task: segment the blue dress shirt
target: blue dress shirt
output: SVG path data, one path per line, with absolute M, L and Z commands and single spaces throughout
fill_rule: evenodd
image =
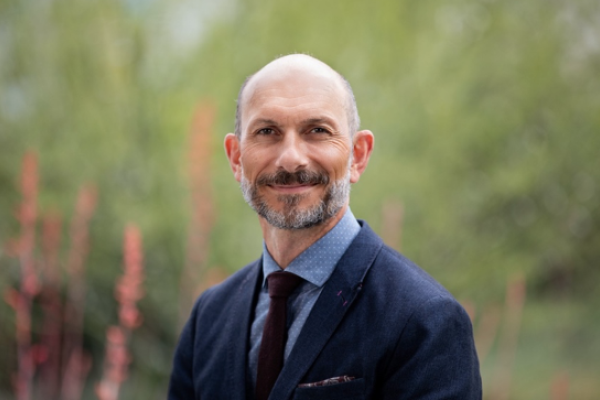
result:
M 333 272 L 338 262 L 361 229 L 349 207 L 341 220 L 330 231 L 295 258 L 285 270 L 301 277 L 305 280 L 292 294 L 288 301 L 288 337 L 285 348 L 284 361 L 288 357 L 312 308 L 319 296 L 325 283 Z M 263 281 L 256 307 L 250 335 L 250 348 L 248 359 L 251 384 L 255 386 L 257 373 L 258 355 L 260 349 L 262 334 L 270 303 L 266 278 L 270 273 L 281 270 L 280 266 L 274 261 L 263 242 Z

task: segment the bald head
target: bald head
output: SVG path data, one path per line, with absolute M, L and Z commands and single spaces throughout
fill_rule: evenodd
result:
M 278 58 L 247 78 L 240 89 L 237 101 L 235 125 L 235 135 L 241 139 L 243 123 L 242 119 L 243 109 L 252 98 L 254 93 L 267 85 L 277 84 L 284 85 L 288 82 L 301 79 L 312 85 L 326 86 L 339 93 L 339 100 L 343 105 L 347 116 L 349 135 L 352 136 L 359 129 L 360 121 L 352 88 L 345 78 L 326 64 L 316 58 L 302 54 L 293 54 Z

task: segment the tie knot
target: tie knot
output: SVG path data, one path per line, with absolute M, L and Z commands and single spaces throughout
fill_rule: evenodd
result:
M 267 276 L 269 295 L 272 298 L 276 297 L 279 298 L 286 298 L 290 296 L 290 295 L 303 279 L 300 277 L 292 273 L 281 271 L 271 273 Z

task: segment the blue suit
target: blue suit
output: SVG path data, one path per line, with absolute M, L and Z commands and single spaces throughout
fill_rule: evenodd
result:
M 310 314 L 295 344 L 271 393 L 271 400 L 334 399 L 454 399 L 461 400 L 482 399 L 481 380 L 469 317 L 455 299 L 430 276 L 410 261 L 384 244 L 365 222 L 359 221 L 363 227 L 337 265 Z M 261 260 L 257 260 L 201 295 L 182 334 L 176 351 L 169 392 L 169 400 L 187 400 L 254 399 L 247 386 L 247 370 L 248 338 L 256 297 L 261 280 Z M 297 387 L 302 384 L 317 382 L 340 376 L 348 377 L 346 382 L 314 387 Z

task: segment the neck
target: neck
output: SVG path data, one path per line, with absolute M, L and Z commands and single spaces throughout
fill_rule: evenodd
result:
M 347 203 L 338 213 L 321 224 L 309 228 L 289 230 L 276 228 L 271 225 L 262 217 L 259 218 L 264 239 L 269 253 L 281 268 L 285 269 L 296 257 L 331 230 L 343 217 L 348 207 Z

